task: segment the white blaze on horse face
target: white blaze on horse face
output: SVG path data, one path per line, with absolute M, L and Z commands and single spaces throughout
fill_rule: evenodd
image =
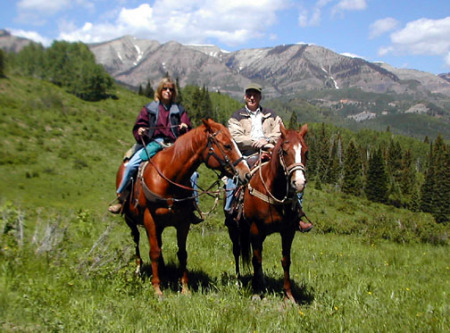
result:
M 291 182 L 292 186 L 296 189 L 297 192 L 301 192 L 304 188 L 306 183 L 306 179 L 303 170 L 295 170 L 291 176 Z M 295 158 L 295 163 L 298 164 L 302 164 L 302 156 L 301 158 L 302 145 L 299 143 L 294 146 Z

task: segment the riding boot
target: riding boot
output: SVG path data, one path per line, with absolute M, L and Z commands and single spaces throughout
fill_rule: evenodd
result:
M 126 196 L 124 193 L 120 193 L 119 195 L 118 193 L 117 199 L 118 203 L 109 206 L 108 211 L 112 213 L 113 214 L 117 214 L 121 213 L 123 209 L 123 205 L 125 201 Z
M 302 208 L 299 208 L 299 213 L 298 217 L 299 219 L 299 223 L 298 230 L 301 232 L 309 232 L 314 226 L 311 222 L 307 217 Z M 305 222 L 301 220 L 304 216 L 308 222 Z

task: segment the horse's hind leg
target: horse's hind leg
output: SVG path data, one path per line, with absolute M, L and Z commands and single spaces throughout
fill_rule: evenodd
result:
M 142 272 L 141 271 L 143 263 L 140 253 L 139 245 L 140 239 L 140 234 L 137 226 L 131 219 L 127 218 L 126 217 L 126 222 L 129 227 L 131 230 L 131 234 L 133 238 L 135 245 L 135 255 L 136 267 L 135 274 L 138 275 Z

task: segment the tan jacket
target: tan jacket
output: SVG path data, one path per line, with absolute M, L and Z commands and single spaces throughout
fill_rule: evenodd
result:
M 235 111 L 228 121 L 228 128 L 232 136 L 236 142 L 243 155 L 247 156 L 257 152 L 257 150 L 251 146 L 253 141 L 250 135 L 252 127 L 250 116 L 248 112 L 245 108 Z M 260 107 L 262 115 L 262 129 L 265 136 L 269 143 L 275 144 L 281 134 L 280 131 L 280 127 L 281 119 L 273 110 Z

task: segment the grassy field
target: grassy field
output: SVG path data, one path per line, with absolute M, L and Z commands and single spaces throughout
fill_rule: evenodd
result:
M 149 279 L 150 272 L 148 265 L 142 278 L 135 277 L 132 245 L 127 228 L 119 218 L 100 217 L 94 218 L 75 215 L 39 223 L 36 232 L 26 233 L 23 247 L 3 247 L 0 268 L 0 328 L 6 331 L 121 331 L 144 332 L 157 330 L 167 332 L 300 332 L 449 332 L 449 311 L 448 302 L 449 280 L 448 248 L 425 244 L 401 245 L 386 241 L 368 242 L 361 237 L 326 234 L 298 234 L 295 239 L 292 254 L 293 263 L 291 272 L 298 305 L 284 304 L 282 292 L 282 270 L 280 262 L 280 238 L 274 234 L 266 240 L 264 252 L 264 265 L 267 287 L 264 299 L 252 302 L 250 284 L 250 271 L 246 269 L 242 281 L 235 280 L 230 241 L 224 228 L 210 228 L 199 225 L 192 228 L 188 242 L 191 296 L 180 295 L 176 277 L 176 245 L 174 229 L 165 231 L 163 249 L 167 265 L 163 290 L 165 297 L 162 301 L 154 297 Z M 142 241 L 144 253 L 149 250 Z M 49 228 L 52 236 L 47 239 Z
M 220 208 L 212 212 L 202 224 L 193 226 L 188 241 L 191 295 L 180 295 L 177 279 L 176 243 L 174 229 L 167 229 L 163 235 L 163 249 L 167 265 L 164 275 L 163 301 L 154 297 L 150 282 L 151 270 L 147 264 L 142 278 L 134 276 L 133 243 L 123 219 L 106 213 L 107 205 L 114 197 L 114 176 L 123 152 L 133 143 L 130 130 L 138 111 L 146 100 L 124 90 L 117 90 L 118 99 L 91 103 L 83 102 L 46 83 L 22 78 L 0 79 L 0 150 L 0 324 L 0 332 L 43 332 L 56 331 L 79 332 L 146 332 L 150 331 L 181 332 L 450 332 L 448 241 L 449 226 L 437 225 L 431 216 L 371 203 L 362 199 L 344 195 L 325 187 L 319 191 L 310 182 L 305 197 L 305 209 L 316 225 L 310 234 L 297 234 L 293 244 L 291 275 L 298 305 L 284 304 L 282 292 L 281 248 L 279 235 L 270 236 L 265 242 L 263 266 L 268 288 L 262 300 L 253 302 L 250 286 L 251 269 L 245 270 L 242 281 L 235 280 L 231 247 Z M 200 168 L 200 185 L 205 189 L 213 180 L 212 173 Z M 201 205 L 205 211 L 213 206 L 212 198 L 201 197 Z M 140 245 L 148 265 L 148 246 L 144 238 Z

